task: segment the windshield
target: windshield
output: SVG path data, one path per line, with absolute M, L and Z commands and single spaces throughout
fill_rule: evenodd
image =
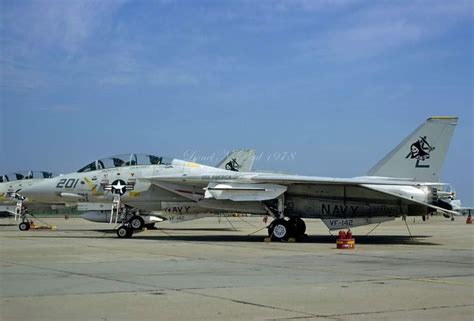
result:
M 133 153 L 131 154 L 124 154 L 100 159 L 90 163 L 78 170 L 78 172 L 88 172 L 103 169 L 122 167 L 128 166 L 147 165 L 170 165 L 173 159 L 166 157 L 144 154 L 137 154 Z

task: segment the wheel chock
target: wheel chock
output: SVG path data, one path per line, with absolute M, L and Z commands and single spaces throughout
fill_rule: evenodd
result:
M 33 224 L 29 227 L 31 227 L 31 229 L 40 230 L 57 230 L 57 226 L 55 225 L 37 225 Z
M 336 241 L 336 245 L 337 249 L 354 249 L 355 247 L 355 241 L 352 237 L 351 239 L 339 239 Z

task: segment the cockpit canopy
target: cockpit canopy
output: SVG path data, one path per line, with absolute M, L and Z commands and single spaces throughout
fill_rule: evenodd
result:
M 3 182 L 7 182 L 23 180 L 32 179 L 38 179 L 51 178 L 54 176 L 53 173 L 44 171 L 22 171 L 18 172 L 13 172 L 5 174 L 0 176 L 0 183 Z
M 123 167 L 127 166 L 150 165 L 171 165 L 172 159 L 167 157 L 158 156 L 143 154 L 133 154 L 123 154 L 97 160 L 85 166 L 78 170 L 78 172 L 87 172 L 111 168 Z

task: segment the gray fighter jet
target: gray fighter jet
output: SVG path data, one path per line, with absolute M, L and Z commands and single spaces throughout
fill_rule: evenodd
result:
M 185 212 L 196 208 L 219 211 L 271 215 L 274 219 L 267 228 L 272 239 L 283 240 L 304 235 L 306 229 L 303 218 L 319 218 L 331 229 L 349 228 L 388 221 L 401 216 L 423 216 L 438 211 L 449 215 L 453 214 L 452 207 L 443 197 L 446 184 L 440 183 L 439 176 L 458 117 L 431 117 L 406 138 L 364 176 L 352 178 L 335 178 L 269 173 L 231 171 L 180 160 L 148 155 L 144 156 L 132 155 L 128 158 L 114 157 L 89 164 L 76 173 L 66 175 L 21 190 L 25 196 L 40 201 L 52 202 L 68 197 L 79 200 L 110 204 L 112 200 L 116 208 L 135 209 L 149 211 L 160 211 L 182 207 Z M 141 228 L 143 222 L 138 211 L 120 216 L 122 224 L 117 231 L 118 237 L 131 237 L 135 228 Z
M 28 221 L 29 211 L 47 210 L 61 208 L 61 204 L 50 204 L 46 203 L 32 202 L 20 194 L 18 193 L 21 189 L 29 187 L 54 177 L 53 173 L 45 171 L 33 171 L 21 171 L 8 173 L 0 176 L 0 213 L 6 213 L 14 216 L 16 220 Z M 19 226 L 20 230 L 28 230 L 28 225 L 20 222 Z
M 471 215 L 474 213 L 474 207 L 466 207 L 462 206 L 461 201 L 462 200 L 457 199 L 453 199 L 455 200 L 450 201 L 450 205 L 452 206 L 454 211 L 458 213 L 458 215 L 462 216 L 466 216 Z
M 182 203 L 177 206 L 168 206 L 156 211 L 145 210 L 126 206 L 124 218 L 121 214 L 124 206 L 124 202 L 117 202 L 115 190 L 111 192 L 112 188 L 104 183 L 108 174 L 107 168 L 120 168 L 116 175 L 128 175 L 130 183 L 135 175 L 136 169 L 140 172 L 143 168 L 168 163 L 166 158 L 151 155 L 135 154 L 126 154 L 97 160 L 81 168 L 78 172 L 60 176 L 56 180 L 43 183 L 39 189 L 44 189 L 45 197 L 36 195 L 34 199 L 25 197 L 21 190 L 22 184 L 17 184 L 15 188 L 9 187 L 10 195 L 7 200 L 11 203 L 14 195 L 15 206 L 11 204 L 3 210 L 16 213 L 21 217 L 20 230 L 28 230 L 29 220 L 27 216 L 27 209 L 47 209 L 52 207 L 77 207 L 79 211 L 86 211 L 80 216 L 89 221 L 114 223 L 133 216 L 134 229 L 140 229 L 144 226 L 150 228 L 156 223 L 165 220 L 169 220 L 176 223 L 213 215 L 219 212 L 198 207 Z M 231 171 L 251 171 L 256 157 L 256 150 L 236 150 L 229 153 L 219 162 L 216 168 Z M 136 191 L 144 184 L 139 183 L 135 192 L 127 193 L 128 196 L 141 200 L 142 196 Z M 21 178 L 34 178 L 23 174 L 4 176 L 7 181 L 8 177 Z M 29 187 L 43 180 L 35 179 L 22 187 Z M 70 179 L 79 175 L 81 178 L 79 185 L 79 179 Z M 98 176 L 101 180 L 101 184 L 97 184 Z M 110 210 L 112 206 L 116 212 Z M 183 217 L 183 213 L 189 214 Z

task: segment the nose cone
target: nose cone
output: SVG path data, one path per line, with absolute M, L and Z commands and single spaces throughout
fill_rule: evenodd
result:
M 20 194 L 25 197 L 30 201 L 43 202 L 53 202 L 58 201 L 58 197 L 55 192 L 54 186 L 56 186 L 51 182 L 40 182 L 38 183 L 24 188 L 19 191 L 19 195 Z

